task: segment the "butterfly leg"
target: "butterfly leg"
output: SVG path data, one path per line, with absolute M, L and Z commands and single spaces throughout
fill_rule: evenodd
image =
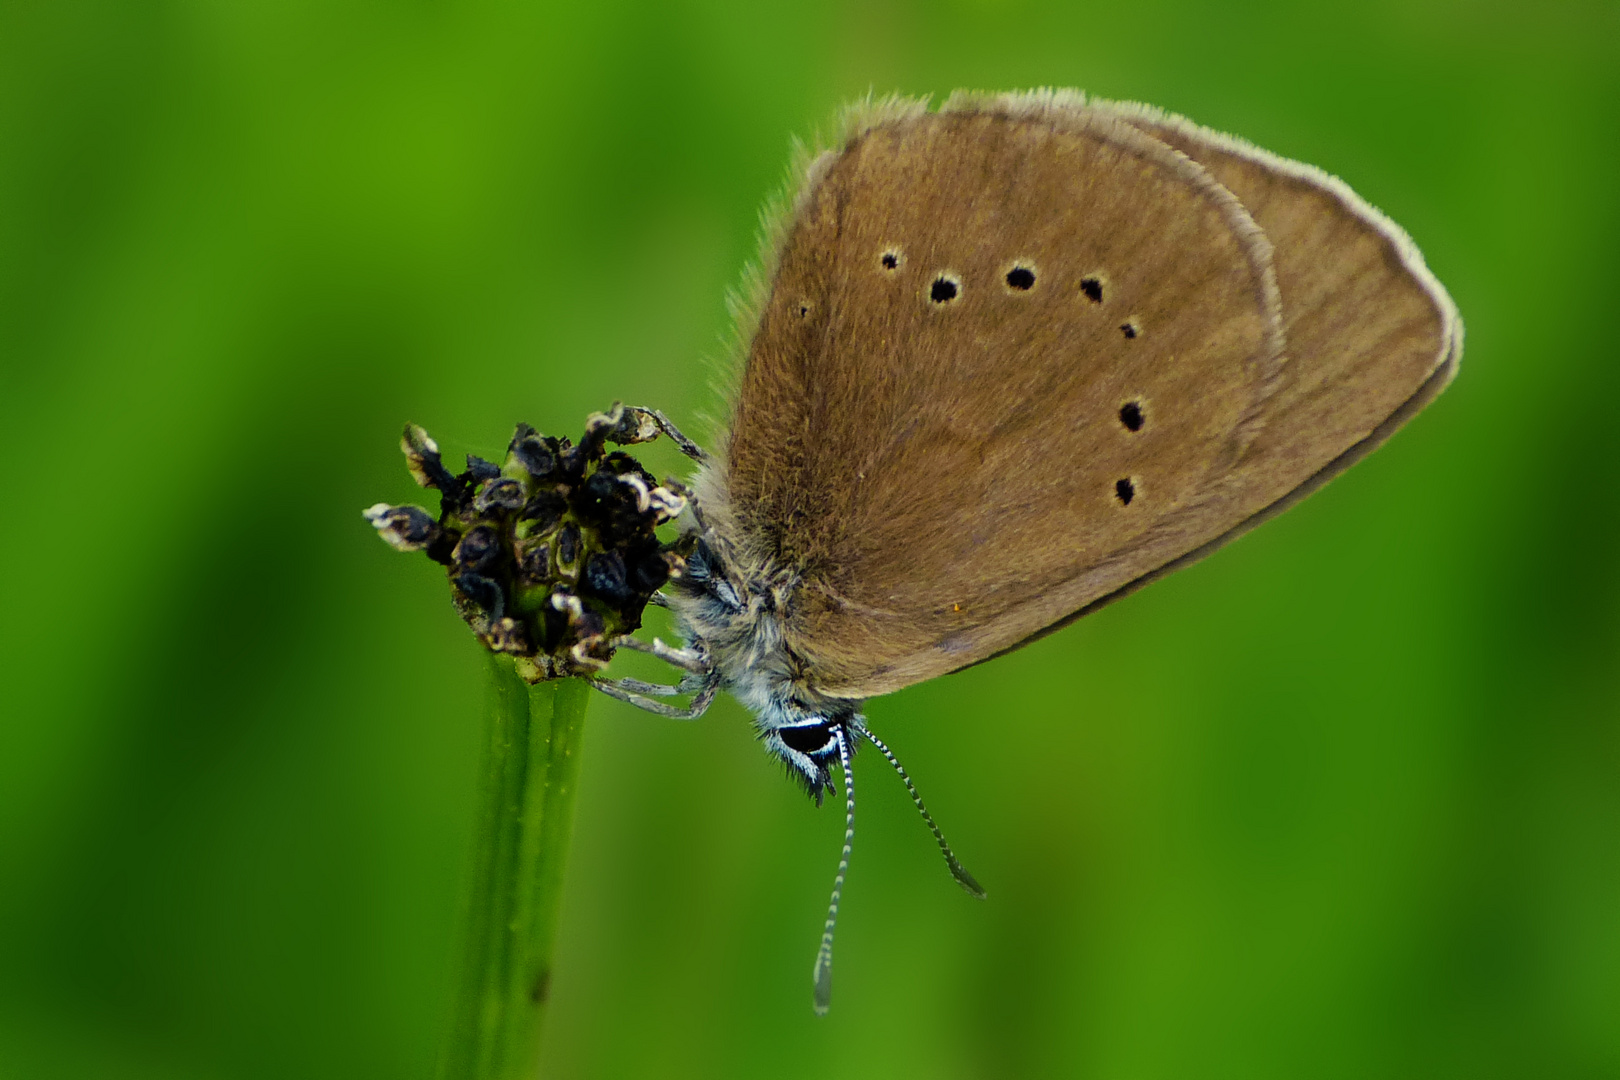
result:
M 690 674 L 682 678 L 679 684 L 673 685 L 646 682 L 642 680 L 627 677 L 612 681 L 619 687 L 632 692 L 653 697 L 669 697 L 692 693 L 700 690 L 708 684 L 709 676 Z
M 626 648 L 650 654 L 682 670 L 698 675 L 706 675 L 713 671 L 713 665 L 706 651 L 699 649 L 676 649 L 655 638 L 651 643 L 627 635 L 614 639 L 614 648 Z
M 644 695 L 651 693 L 663 696 L 689 692 L 690 677 L 676 687 L 660 686 L 631 679 L 618 680 L 592 679 L 591 685 L 605 694 L 649 712 L 675 719 L 696 719 L 706 711 L 719 690 L 720 681 L 717 675 L 711 672 L 698 678 L 697 693 L 685 708 L 665 704 Z

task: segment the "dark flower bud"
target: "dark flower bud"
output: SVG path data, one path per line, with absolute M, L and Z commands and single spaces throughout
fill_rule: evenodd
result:
M 571 620 L 571 627 L 579 638 L 583 641 L 604 638 L 606 629 L 606 623 L 602 615 L 592 608 L 584 607 L 576 618 Z
M 487 620 L 493 622 L 503 617 L 505 612 L 505 599 L 503 591 L 495 581 L 474 573 L 461 573 L 452 579 L 455 586 L 463 595 L 480 609 Z
M 662 587 L 671 578 L 670 563 L 666 553 L 655 548 L 636 555 L 631 563 L 628 578 L 629 585 L 641 595 L 649 595 Z
M 474 509 L 480 514 L 486 515 L 516 510 L 524 506 L 526 497 L 523 485 L 518 480 L 502 477 L 487 480 L 479 489 L 474 501 Z
M 637 444 L 647 442 L 657 438 L 660 433 L 660 426 L 650 410 L 634 407 L 615 406 L 619 413 L 618 420 L 608 435 L 608 440 L 618 445 Z
M 419 486 L 438 489 L 448 497 L 453 494 L 459 496 L 461 492 L 461 483 L 443 466 L 437 444 L 421 427 L 413 424 L 405 427 L 401 442 L 401 447 L 407 459 L 407 467 Z
M 594 413 L 587 419 L 584 432 L 577 450 L 588 460 L 599 459 L 610 435 L 619 427 L 623 413 L 623 405 L 617 404 L 607 413 Z
M 569 524 L 562 529 L 557 538 L 557 558 L 559 566 L 571 570 L 577 561 L 580 553 L 581 534 L 576 526 Z
M 519 562 L 520 573 L 526 581 L 539 583 L 546 580 L 551 575 L 550 556 L 550 546 L 543 542 L 528 545 L 523 549 Z
M 656 486 L 656 481 L 653 475 L 643 468 L 639 461 L 627 453 L 620 451 L 615 451 L 604 455 L 600 469 L 620 477 L 636 476 L 649 488 Z
M 550 654 L 565 649 L 571 638 L 568 602 L 578 600 L 560 586 L 553 591 L 547 602 L 542 605 L 539 616 L 541 647 Z
M 603 471 L 597 471 L 585 481 L 580 491 L 579 509 L 593 520 L 602 520 L 612 515 L 615 503 L 624 503 L 627 495 L 613 474 Z M 634 496 L 627 497 L 633 501 Z
M 654 488 L 649 494 L 650 507 L 653 526 L 662 525 L 677 518 L 687 509 L 688 501 L 682 486 L 667 479 L 665 484 Z
M 426 549 L 427 556 L 432 560 L 447 567 L 454 565 L 454 551 L 462 538 L 462 533 L 454 529 L 445 527 L 441 525 L 435 538 Z
M 529 534 L 550 532 L 559 524 L 569 508 L 568 499 L 554 490 L 543 490 L 535 493 L 524 506 L 519 517 L 520 522 L 533 522 L 528 530 Z
M 494 652 L 518 654 L 526 654 L 534 652 L 523 624 L 510 617 L 504 617 L 493 621 L 486 637 L 487 646 Z
M 529 473 L 534 480 L 541 481 L 552 479 L 558 471 L 558 461 L 559 449 L 556 440 L 541 436 L 529 425 L 520 423 L 509 446 L 509 457 Z
M 466 533 L 453 552 L 453 558 L 457 566 L 466 571 L 481 573 L 489 570 L 498 559 L 501 553 L 500 539 L 494 528 L 482 524 Z
M 591 555 L 586 562 L 581 581 L 583 590 L 616 607 L 627 606 L 636 599 L 635 592 L 627 584 L 625 559 L 617 549 Z
M 614 650 L 605 637 L 582 638 L 569 649 L 569 658 L 578 669 L 598 671 L 606 668 L 611 659 Z
M 468 454 L 466 458 L 467 470 L 467 475 L 474 484 L 478 484 L 501 477 L 500 468 L 493 463 L 475 455 Z
M 568 484 L 578 483 L 584 476 L 591 460 L 588 447 L 570 445 L 565 440 L 560 448 L 558 456 L 558 475 Z
M 396 507 L 379 503 L 362 512 L 372 524 L 383 540 L 397 550 L 407 552 L 426 550 L 439 535 L 439 528 L 427 511 L 420 507 L 409 505 Z

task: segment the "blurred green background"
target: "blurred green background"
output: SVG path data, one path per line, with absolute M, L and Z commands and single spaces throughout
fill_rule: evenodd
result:
M 473 801 L 483 661 L 428 563 L 386 550 L 358 513 L 374 500 L 418 501 L 395 444 L 405 419 L 424 423 L 450 454 L 498 454 L 517 419 L 567 435 L 614 398 L 660 406 L 701 433 L 731 287 L 752 252 L 757 205 L 781 183 L 790 137 L 823 129 L 839 102 L 862 93 L 1065 85 L 1160 105 L 1340 174 L 1411 232 L 1465 314 L 1468 347 L 1457 384 L 1387 447 L 1299 507 L 1213 558 L 1018 654 L 871 704 L 871 723 L 901 754 L 990 901 L 976 905 L 951 883 L 898 783 L 870 758 L 830 1018 L 810 1015 L 810 966 L 842 829 L 765 760 L 729 699 L 695 725 L 661 721 L 600 698 L 592 707 L 545 1058 L 555 1077 L 1592 1077 L 1620 1075 L 1620 499 L 1620 5 L 1597 3 L 1056 4 L 1043 1 L 571 4 L 62 2 L 0 4 L 0 417 L 6 445 L 0 662 L 0 1078 L 429 1078 L 445 1005 L 455 908 Z

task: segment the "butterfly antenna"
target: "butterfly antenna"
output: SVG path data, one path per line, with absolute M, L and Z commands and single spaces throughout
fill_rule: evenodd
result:
M 841 895 L 851 855 L 854 831 L 855 800 L 851 767 L 851 754 L 843 726 L 834 724 L 833 731 L 838 745 L 846 804 L 846 826 L 841 856 L 833 888 L 827 917 L 813 972 L 814 996 L 813 1008 L 817 1015 L 825 1015 L 830 1008 L 832 951 L 835 927 Z
M 977 899 L 985 899 L 986 892 L 956 858 L 946 839 L 927 809 L 912 780 L 890 748 L 857 721 L 854 725 L 854 731 L 873 745 L 888 761 L 899 776 L 939 846 L 952 876 L 967 892 Z

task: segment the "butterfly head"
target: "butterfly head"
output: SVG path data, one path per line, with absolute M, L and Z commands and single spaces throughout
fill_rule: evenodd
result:
M 762 717 L 759 724 L 761 738 L 768 751 L 784 763 L 790 776 L 800 781 L 819 807 L 831 782 L 831 769 L 839 760 L 839 735 L 843 735 L 845 744 L 853 748 L 855 741 L 847 720 L 783 710 L 779 715 Z M 782 720 L 786 723 L 772 724 L 772 720 Z

